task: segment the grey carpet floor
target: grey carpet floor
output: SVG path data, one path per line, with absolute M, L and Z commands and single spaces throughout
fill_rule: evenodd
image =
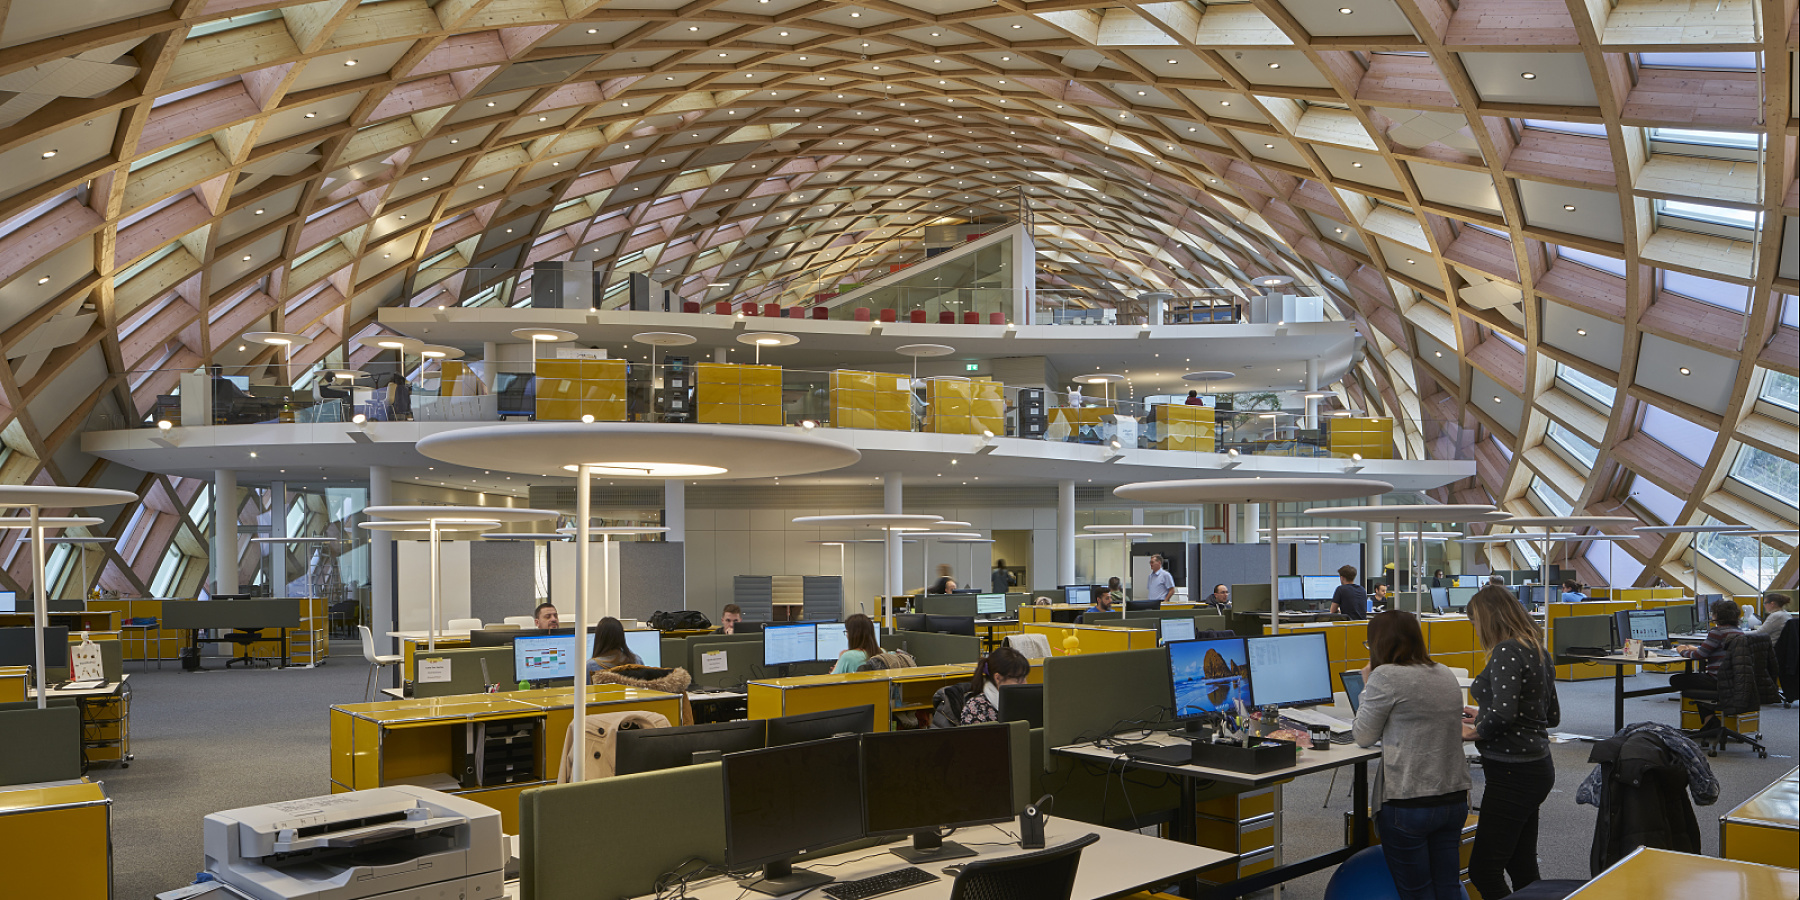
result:
M 89 774 L 104 782 L 113 802 L 116 896 L 125 900 L 148 900 L 156 893 L 188 883 L 202 865 L 201 819 L 213 811 L 329 793 L 327 707 L 362 700 L 367 671 L 354 644 L 335 644 L 330 663 L 315 669 L 230 671 L 184 674 L 169 666 L 144 672 L 131 665 L 133 762 L 129 768 L 97 767 Z M 1769 744 L 1770 759 L 1759 759 L 1748 749 L 1733 749 L 1710 762 L 1723 787 L 1718 804 L 1698 810 L 1707 855 L 1717 854 L 1717 817 L 1794 766 L 1800 747 L 1800 709 L 1763 709 L 1762 731 Z M 1586 878 L 1595 811 L 1574 804 L 1575 789 L 1590 770 L 1587 744 L 1573 743 L 1554 747 L 1559 786 L 1545 806 L 1539 844 L 1545 877 Z M 1291 860 L 1341 845 L 1343 816 L 1350 806 L 1347 777 L 1341 777 L 1327 801 L 1328 775 L 1303 777 L 1285 788 L 1286 851 Z M 1611 681 L 1559 685 L 1564 731 L 1597 736 L 1612 732 Z M 1627 701 L 1627 721 L 1677 722 L 1677 704 L 1656 696 Z M 1328 871 L 1291 882 L 1282 895 L 1293 900 L 1316 900 L 1324 895 Z

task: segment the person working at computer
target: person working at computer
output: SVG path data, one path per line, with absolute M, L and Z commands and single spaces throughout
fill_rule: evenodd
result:
M 1227 610 L 1230 606 L 1229 586 L 1225 584 L 1221 583 L 1215 585 L 1213 593 L 1209 596 L 1208 601 L 1220 610 Z
M 594 633 L 594 653 L 587 663 L 586 670 L 590 684 L 598 673 L 623 665 L 642 665 L 642 659 L 632 652 L 626 642 L 624 630 L 618 619 L 604 616 L 599 622 Z
M 1020 652 L 1008 646 L 1003 645 L 994 649 L 978 663 L 971 691 L 960 712 L 959 724 L 966 725 L 998 721 L 999 686 L 1025 684 L 1031 669 L 1029 660 Z
M 1184 405 L 1195 406 L 1204 406 L 1204 400 L 1200 398 L 1196 390 L 1190 390 L 1187 397 L 1184 402 Z
M 1006 569 L 1004 559 L 997 559 L 990 575 L 990 585 L 992 593 L 1000 594 L 1007 593 L 1013 587 L 1017 585 L 1016 577 Z
M 1564 602 L 1581 602 L 1589 598 L 1581 591 L 1579 583 L 1573 579 L 1565 579 L 1562 583 L 1562 591 L 1558 600 Z
M 540 630 L 551 630 L 559 627 L 559 616 L 557 608 L 551 602 L 545 602 L 538 605 L 534 610 L 533 618 L 534 626 Z
M 844 674 L 858 671 L 869 659 L 882 653 L 872 620 L 866 614 L 854 613 L 844 620 L 848 648 L 840 653 L 831 674 Z
M 1430 586 L 1433 588 L 1443 588 L 1447 586 L 1445 583 L 1446 578 L 1444 570 L 1438 568 L 1433 575 Z
M 1364 683 L 1353 724 L 1353 737 L 1360 747 L 1382 746 L 1382 758 L 1373 789 L 1377 826 L 1398 897 L 1404 900 L 1461 900 L 1459 844 L 1468 809 L 1469 767 L 1461 751 L 1462 690 L 1450 669 L 1431 660 L 1418 619 L 1409 612 L 1389 611 L 1370 617 L 1367 629 L 1370 662 L 1362 668 Z
M 1354 566 L 1344 565 L 1338 571 L 1342 583 L 1335 589 L 1331 602 L 1330 612 L 1352 620 L 1366 620 L 1369 606 L 1369 597 L 1360 585 L 1356 584 L 1357 571 Z
M 1108 592 L 1112 594 L 1116 602 L 1123 602 L 1126 598 L 1126 594 L 1119 577 L 1115 576 L 1108 579 Z
M 1560 724 L 1560 709 L 1554 679 L 1554 668 L 1534 621 L 1509 590 L 1491 585 L 1475 593 L 1466 608 L 1488 662 L 1469 690 L 1477 706 L 1464 708 L 1463 738 L 1474 742 L 1484 769 L 1485 788 L 1479 804 L 1480 819 L 1469 865 L 1470 882 L 1483 897 L 1504 897 L 1540 879 L 1537 845 L 1540 808 L 1556 784 L 1548 731 Z
M 1772 642 L 1778 640 L 1791 616 L 1787 609 L 1789 602 L 1787 597 L 1781 594 L 1769 593 L 1764 595 L 1762 604 L 1764 615 L 1761 625 L 1751 633 L 1768 637 Z
M 1732 599 L 1715 600 L 1710 608 L 1713 627 L 1709 631 L 1705 639 L 1699 645 L 1685 644 L 1673 648 L 1681 655 L 1701 662 L 1703 671 L 1698 673 L 1682 673 L 1671 675 L 1670 686 L 1685 690 L 1710 690 L 1714 688 L 1714 677 L 1726 654 L 1725 643 L 1726 635 L 1742 633 L 1740 608 Z
M 947 564 L 940 564 L 937 569 L 938 577 L 928 590 L 929 594 L 948 594 L 954 592 L 957 588 L 956 583 L 951 576 L 951 567 Z
M 1365 593 L 1368 599 L 1369 608 L 1377 611 L 1386 609 L 1390 604 L 1391 596 L 1387 584 L 1383 582 L 1377 582 L 1372 594 Z
M 734 634 L 737 624 L 742 621 L 742 614 L 741 609 L 736 603 L 728 604 L 722 609 L 720 630 L 722 634 Z
M 1147 580 L 1144 598 L 1159 603 L 1174 600 L 1175 586 L 1174 579 L 1165 567 L 1163 557 L 1159 554 L 1154 554 L 1149 557 L 1150 574 Z
M 1086 616 L 1093 613 L 1105 613 L 1113 611 L 1115 600 L 1111 587 L 1107 586 L 1095 593 L 1092 606 L 1078 617 L 1077 622 L 1085 624 Z

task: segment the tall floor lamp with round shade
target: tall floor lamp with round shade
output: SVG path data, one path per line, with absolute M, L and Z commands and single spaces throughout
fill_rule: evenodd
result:
M 1636 518 L 1627 516 L 1514 516 L 1496 522 L 1510 528 L 1524 528 L 1531 527 L 1542 528 L 1546 535 L 1559 528 L 1591 528 L 1598 529 L 1609 526 L 1635 526 L 1643 524 Z M 1540 579 L 1547 596 L 1549 589 L 1550 543 L 1547 539 L 1543 544 L 1540 560 Z
M 123 504 L 137 500 L 139 495 L 126 491 L 96 488 L 28 485 L 0 486 L 0 508 L 13 509 L 24 508 L 29 510 L 29 515 L 17 521 L 30 529 L 31 534 L 34 607 L 33 619 L 36 672 L 42 677 L 45 656 L 44 631 L 47 625 L 47 601 L 44 509 L 82 509 Z M 47 706 L 48 692 L 40 689 L 37 695 L 39 709 Z M 86 524 L 101 524 L 84 517 L 81 521 Z
M 568 330 L 549 328 L 515 328 L 512 333 L 514 337 L 532 342 L 532 374 L 535 379 L 537 374 L 538 348 L 539 343 L 557 343 L 574 341 L 580 336 Z
M 368 506 L 363 512 L 378 520 L 424 522 L 430 545 L 430 623 L 428 635 L 428 650 L 435 650 L 436 635 L 440 629 L 441 577 L 440 533 L 446 525 L 455 526 L 457 531 L 485 532 L 503 522 L 512 523 L 551 520 L 559 515 L 553 510 L 522 508 L 478 506 L 395 506 Z M 383 522 L 363 523 L 363 527 L 375 529 Z
M 394 350 L 398 357 L 398 375 L 403 380 L 407 380 L 406 357 L 408 353 L 417 353 L 425 346 L 424 341 L 392 334 L 363 336 L 357 339 L 358 345 L 379 350 Z
M 576 481 L 576 529 L 577 619 L 586 627 L 590 581 L 588 554 L 592 510 L 591 491 L 593 478 L 713 480 L 748 479 L 804 474 L 835 469 L 855 463 L 862 456 L 856 448 L 798 429 L 724 425 L 540 422 L 517 425 L 489 425 L 439 433 L 422 438 L 416 445 L 420 454 L 445 463 L 547 477 L 574 474 Z M 579 727 L 586 717 L 586 691 L 574 690 L 573 722 Z M 584 780 L 586 754 L 573 754 L 573 781 Z
M 587 532 L 591 535 L 600 535 L 602 540 L 601 571 L 602 590 L 601 617 L 608 616 L 619 617 L 622 605 L 617 602 L 617 597 L 610 592 L 605 587 L 610 578 L 608 552 L 613 538 L 668 533 L 669 528 L 657 526 L 590 526 Z M 576 528 L 566 526 L 558 529 L 558 533 L 570 537 L 574 536 Z
M 1397 537 L 1400 524 L 1412 524 L 1422 540 L 1424 523 L 1472 523 L 1506 521 L 1510 516 L 1489 504 L 1395 504 L 1322 507 L 1305 509 L 1302 514 L 1306 517 L 1394 524 Z M 1415 588 L 1422 573 L 1416 553 L 1409 562 L 1409 581 Z M 1375 562 L 1378 571 L 1381 566 L 1378 529 Z M 1396 576 L 1398 575 L 1399 543 L 1396 539 Z

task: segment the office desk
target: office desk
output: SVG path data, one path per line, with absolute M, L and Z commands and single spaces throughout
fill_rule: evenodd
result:
M 198 654 L 199 643 L 223 643 L 223 638 L 201 639 L 198 633 L 203 630 L 223 630 L 280 629 L 280 658 L 283 669 L 288 666 L 288 630 L 302 626 L 302 600 L 298 598 L 271 598 L 265 599 L 167 602 L 163 604 L 161 627 L 168 629 L 181 629 L 189 632 L 189 645 Z
M 1569 900 L 1615 900 L 1620 897 L 1635 900 L 1694 900 L 1698 898 L 1770 900 L 1800 896 L 1800 871 L 1650 848 L 1639 848 L 1568 896 Z
M 7 896 L 23 897 L 111 898 L 112 890 L 111 802 L 102 785 L 83 778 L 79 780 L 0 786 L 0 847 L 5 847 Z
M 1172 775 L 1180 780 L 1180 801 L 1172 832 L 1174 839 L 1185 845 L 1196 841 L 1196 781 L 1221 782 L 1256 789 L 1275 785 L 1274 824 L 1275 867 L 1213 889 L 1212 897 L 1238 897 L 1339 864 L 1370 843 L 1368 784 L 1368 763 L 1380 760 L 1381 749 L 1334 744 L 1326 751 L 1304 750 L 1294 766 L 1261 773 L 1246 773 L 1193 765 L 1171 765 L 1130 759 L 1090 742 L 1054 748 L 1052 753 L 1109 766 L 1119 765 Z M 1333 769 L 1344 766 L 1354 766 L 1351 838 L 1347 846 L 1292 863 L 1281 863 L 1282 817 L 1281 784 L 1299 776 Z M 1142 740 L 1146 743 L 1174 744 L 1180 742 L 1174 735 L 1156 734 Z
M 945 685 L 965 682 L 970 679 L 974 667 L 971 663 L 849 673 L 750 680 L 746 686 L 748 718 L 759 719 L 853 707 L 867 704 L 875 707 L 875 727 L 877 731 L 888 731 L 893 713 L 930 709 L 932 694 Z
M 130 752 L 129 721 L 131 691 L 128 683 L 129 675 L 124 673 L 118 681 L 99 688 L 80 690 L 51 688 L 47 691 L 49 699 L 74 699 L 81 710 L 83 772 L 93 762 L 118 762 L 122 768 L 128 768 L 135 755 Z M 35 702 L 38 693 L 36 687 L 27 691 L 27 699 Z
M 1046 827 L 1046 850 L 1093 833 L 1100 839 L 1083 849 L 1070 900 L 1102 900 L 1169 883 L 1233 859 L 1233 855 L 1208 848 L 1178 844 L 1151 836 L 1047 816 Z M 877 848 L 864 849 L 796 862 L 799 867 L 825 872 L 841 881 L 854 880 L 909 866 L 902 859 Z M 1015 832 L 1016 823 L 958 829 L 955 840 L 977 851 L 977 856 L 956 860 L 957 865 L 1030 853 L 1019 848 L 1008 832 Z M 919 866 L 940 880 L 889 895 L 896 900 L 948 900 L 955 877 L 942 872 L 942 865 L 930 864 Z M 686 896 L 698 900 L 738 900 L 744 890 L 729 877 L 716 877 L 689 885 Z
M 118 630 L 116 612 L 108 610 L 64 611 L 50 610 L 46 615 L 48 626 L 65 626 L 73 633 L 82 631 L 99 632 L 109 632 Z M 5 612 L 0 614 L 0 627 L 32 627 L 34 623 L 33 612 Z
M 1800 767 L 1792 770 L 1720 818 L 1720 854 L 1722 858 L 1793 869 L 1800 868 Z
M 1623 729 L 1625 724 L 1624 701 L 1628 698 L 1674 693 L 1679 693 L 1679 689 L 1666 684 L 1660 687 L 1627 691 L 1624 686 L 1625 668 L 1647 664 L 1662 665 L 1685 664 L 1686 671 L 1693 671 L 1693 661 L 1684 658 L 1656 657 L 1637 658 L 1619 655 L 1615 653 L 1604 656 L 1589 656 L 1564 653 L 1562 659 L 1578 659 L 1585 662 L 1614 667 L 1614 734 Z

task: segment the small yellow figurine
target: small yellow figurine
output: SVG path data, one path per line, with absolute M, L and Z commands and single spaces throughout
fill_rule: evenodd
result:
M 1067 656 L 1074 655 L 1079 655 L 1081 651 L 1079 637 L 1073 634 L 1070 634 L 1062 640 L 1063 655 Z

